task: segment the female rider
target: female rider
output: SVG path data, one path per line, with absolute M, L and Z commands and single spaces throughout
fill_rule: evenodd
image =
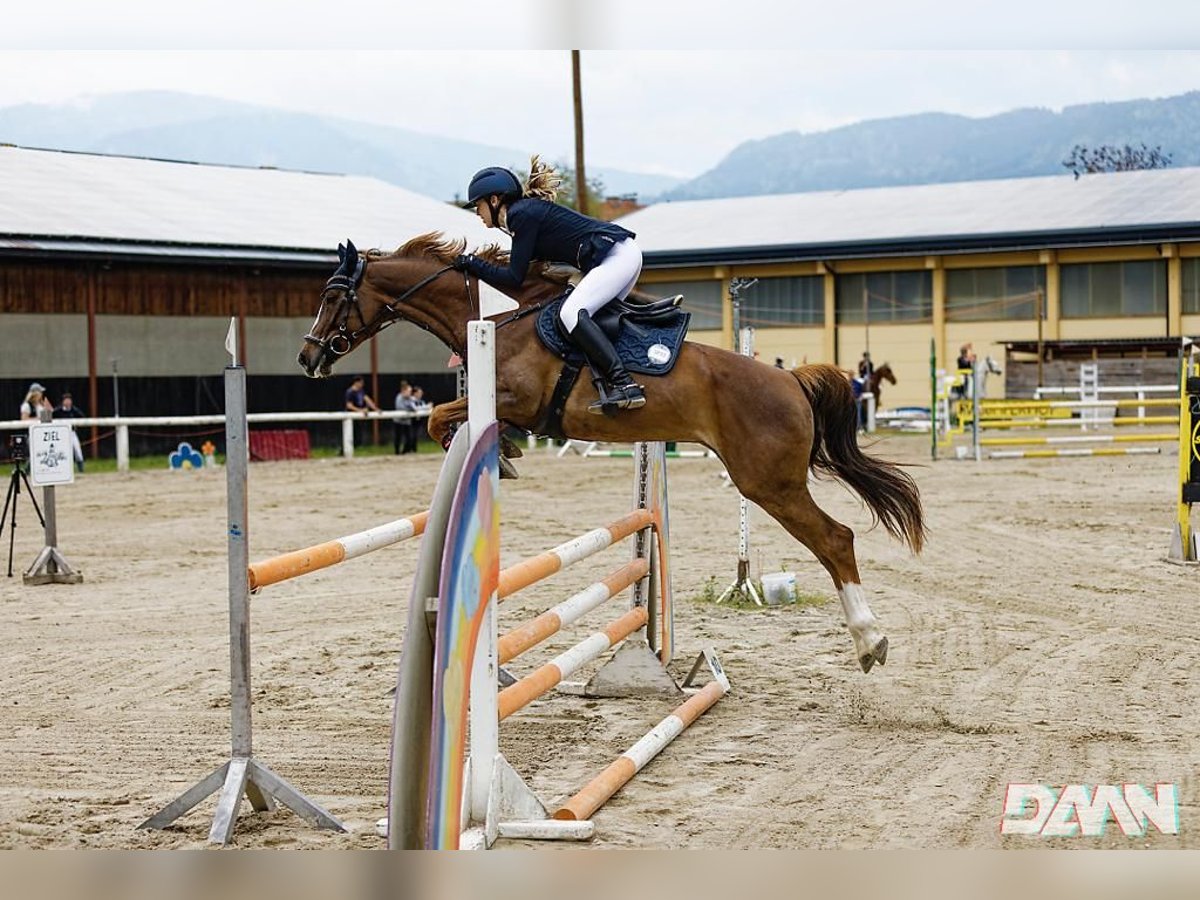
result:
M 560 180 L 552 168 L 533 156 L 528 183 L 523 187 L 514 172 L 504 167 L 488 167 L 477 172 L 469 183 L 467 208 L 474 208 L 486 226 L 499 228 L 512 236 L 508 267 L 497 266 L 470 254 L 458 257 L 455 266 L 496 287 L 519 288 L 533 260 L 576 266 L 584 276 L 563 304 L 559 314 L 562 328 L 582 351 L 593 369 L 610 388 L 606 391 L 598 382 L 601 398 L 589 406 L 589 412 L 602 415 L 606 408 L 635 409 L 646 405 L 642 387 L 633 381 L 607 337 L 591 317 L 611 300 L 625 298 L 637 283 L 643 259 L 632 232 L 618 225 L 594 219 L 554 203 Z

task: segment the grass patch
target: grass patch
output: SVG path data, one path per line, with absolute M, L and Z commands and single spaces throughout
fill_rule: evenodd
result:
M 699 604 L 718 605 L 719 600 L 729 585 L 725 583 L 719 583 L 716 577 L 711 577 L 705 583 L 699 593 L 690 598 L 694 602 Z M 719 605 L 733 609 L 748 610 L 760 610 L 768 607 L 757 605 L 748 593 L 738 589 L 726 597 Z M 769 607 L 774 609 L 793 608 L 812 608 L 822 606 L 829 601 L 829 596 L 822 594 L 797 592 L 796 603 Z M 761 600 L 764 595 L 761 581 L 754 579 L 753 584 Z

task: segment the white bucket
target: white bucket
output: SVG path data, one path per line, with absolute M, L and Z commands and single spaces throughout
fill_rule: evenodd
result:
M 779 605 L 783 603 L 796 603 L 796 576 L 791 572 L 767 573 L 762 576 L 762 585 L 765 604 L 770 605 Z

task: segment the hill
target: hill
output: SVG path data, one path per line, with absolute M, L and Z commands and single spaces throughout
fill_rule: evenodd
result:
M 1131 144 L 1161 145 L 1177 166 L 1200 165 L 1200 91 L 1175 97 L 1071 106 L 1057 113 L 1046 109 L 1021 109 L 983 118 L 931 113 L 868 121 L 818 133 L 785 133 L 741 144 L 710 171 L 666 193 L 662 199 L 697 199 L 1018 177 L 1065 173 L 1062 162 L 1074 145 Z
M 111 94 L 58 105 L 28 104 L 0 109 L 0 142 L 32 147 L 247 166 L 271 166 L 277 168 L 371 176 L 447 202 L 462 193 L 471 173 L 485 165 L 506 164 L 520 169 L 528 165 L 529 151 L 457 140 L 410 130 L 173 92 L 148 91 Z M 602 179 L 607 193 L 654 196 L 680 183 L 680 178 L 600 167 L 589 167 L 593 176 Z

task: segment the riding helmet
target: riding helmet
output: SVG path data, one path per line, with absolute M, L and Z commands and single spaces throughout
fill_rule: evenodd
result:
M 468 189 L 468 199 L 463 208 L 472 208 L 479 199 L 498 194 L 505 202 L 519 198 L 522 194 L 522 186 L 516 175 L 509 169 L 502 167 L 487 167 L 477 172 L 471 179 Z

